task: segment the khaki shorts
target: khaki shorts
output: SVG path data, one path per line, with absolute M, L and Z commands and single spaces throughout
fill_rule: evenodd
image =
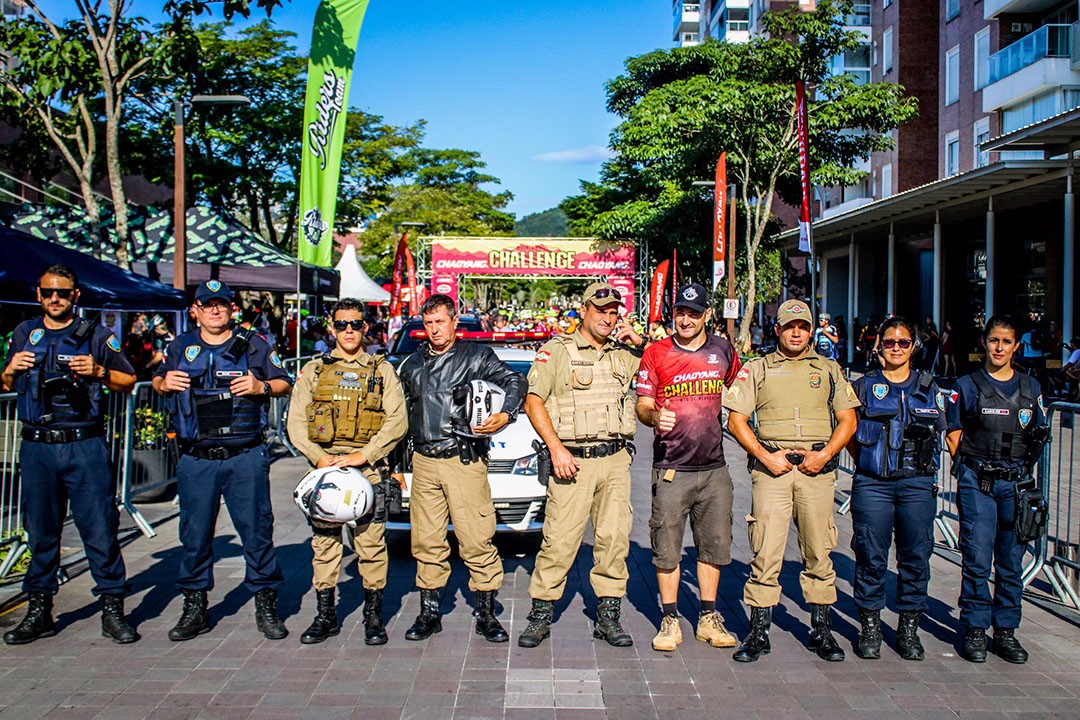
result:
M 662 479 L 670 470 L 654 467 L 652 475 L 652 508 L 649 526 L 655 566 L 665 569 L 678 568 L 683 552 L 683 538 L 688 515 L 699 561 L 715 565 L 728 565 L 731 561 L 733 485 L 727 466 L 698 471 L 675 471 L 675 476 L 670 482 Z

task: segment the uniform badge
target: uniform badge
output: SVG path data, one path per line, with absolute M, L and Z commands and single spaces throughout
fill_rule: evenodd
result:
M 191 345 L 186 348 L 185 347 L 184 356 L 188 362 L 193 362 L 198 355 L 201 351 L 201 345 Z
M 106 343 L 107 347 L 115 352 L 121 352 L 121 345 L 118 339 L 114 334 L 110 334 L 110 335 Z
M 734 385 L 726 389 L 728 397 L 731 401 L 737 401 L 741 394 L 741 388 Z
M 282 364 L 280 359 L 276 351 L 271 351 L 269 358 L 271 363 L 276 367 L 281 368 Z
M 822 381 L 822 377 L 820 373 L 811 373 L 809 376 L 809 384 L 811 388 L 817 388 L 821 387 Z
M 1037 399 L 1037 404 L 1041 413 L 1044 415 L 1046 414 L 1043 397 L 1041 394 Z
M 952 390 L 949 398 L 951 403 L 956 404 L 960 396 L 958 391 Z
M 944 396 L 940 391 L 936 397 L 936 403 L 940 411 L 944 411 L 945 409 Z
M 551 355 L 549 351 L 542 350 L 536 353 L 535 362 L 542 363 L 546 363 L 550 359 Z
M 43 337 L 45 333 L 44 329 L 39 328 L 32 331 L 29 336 L 29 341 L 31 345 L 36 345 Z
M 744 381 L 749 378 L 750 372 L 747 367 L 743 367 L 739 372 L 736 377 L 736 381 Z
M 872 386 L 872 393 L 876 399 L 881 400 L 887 396 L 889 392 L 889 385 L 879 383 Z
M 216 280 L 210 280 L 206 282 L 206 287 L 213 292 L 217 292 L 221 287 L 221 283 Z
M 1018 414 L 1019 421 L 1022 428 L 1026 428 L 1030 422 L 1033 416 L 1033 411 L 1029 409 L 1021 409 Z

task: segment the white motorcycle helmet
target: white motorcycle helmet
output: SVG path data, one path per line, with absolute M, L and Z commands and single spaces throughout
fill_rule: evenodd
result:
M 454 430 L 457 434 L 469 437 L 483 437 L 472 432 L 471 428 L 482 424 L 494 414 L 502 411 L 506 396 L 505 391 L 493 384 L 482 380 L 475 380 L 454 389 L 454 402 L 461 407 L 453 423 Z
M 374 491 L 369 481 L 359 470 L 349 467 L 326 467 L 312 470 L 300 482 L 294 491 L 294 502 L 304 513 L 314 520 L 332 523 L 346 523 L 355 521 L 372 511 L 374 504 Z

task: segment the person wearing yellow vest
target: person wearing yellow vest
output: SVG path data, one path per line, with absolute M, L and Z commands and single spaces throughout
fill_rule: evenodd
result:
M 329 334 L 336 339 L 336 348 L 306 364 L 294 387 L 287 424 L 290 441 L 317 468 L 333 466 L 358 468 L 372 484 L 376 495 L 374 514 L 350 530 L 365 591 L 364 618 L 366 645 L 384 645 L 388 639 L 381 615 L 383 592 L 387 582 L 388 554 L 384 536 L 386 517 L 385 488 L 378 466 L 406 433 L 408 424 L 404 393 L 394 369 L 380 356 L 372 356 L 363 351 L 362 344 L 366 329 L 361 301 L 345 297 L 334 306 Z M 317 644 L 339 633 L 335 604 L 335 593 L 343 556 L 342 525 L 308 518 L 312 528 L 313 582 L 317 596 L 317 616 L 301 637 L 302 644 Z
M 746 518 L 751 550 L 754 554 L 743 598 L 751 610 L 750 629 L 733 659 L 749 663 L 770 651 L 769 634 L 773 607 L 779 603 L 781 592 L 779 578 L 791 520 L 795 520 L 804 566 L 800 579 L 803 595 L 811 609 L 810 648 L 826 661 L 842 661 L 845 655 L 830 631 L 830 606 L 836 602 L 835 575 L 830 555 L 837 542 L 837 529 L 833 518 L 835 459 L 856 431 L 859 400 L 836 361 L 819 356 L 810 345 L 813 329 L 809 307 L 801 301 L 788 300 L 779 307 L 776 320 L 777 350 L 747 363 L 725 395 L 723 405 L 730 410 L 728 428 L 749 455 L 752 481 L 752 512 Z M 748 422 L 756 414 L 756 432 Z
M 641 337 L 619 316 L 622 294 L 607 283 L 592 283 L 583 297 L 581 326 L 574 334 L 555 337 L 539 350 L 529 374 L 529 389 L 524 408 L 538 435 L 550 451 L 554 476 L 548 482 L 542 546 L 535 562 L 529 590 L 532 601 L 529 623 L 517 642 L 521 647 L 536 647 L 549 635 L 555 601 L 563 595 L 567 575 L 579 551 L 588 520 L 592 521 L 595 538 L 590 582 L 599 600 L 594 636 L 620 648 L 634 644 L 620 624 L 621 604 L 628 577 L 626 565 L 632 519 L 630 500 L 630 469 L 636 425 L 635 400 L 628 392 L 639 367 L 641 353 L 622 344 L 643 345 Z

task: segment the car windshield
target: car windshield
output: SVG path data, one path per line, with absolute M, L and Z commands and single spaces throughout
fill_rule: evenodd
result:
M 410 322 L 405 325 L 394 347 L 392 355 L 403 355 L 410 354 L 418 348 L 423 338 L 412 337 L 412 332 L 416 330 L 424 330 L 422 323 L 418 322 Z M 460 319 L 458 329 L 462 331 L 478 331 L 481 329 L 478 321 Z
M 527 376 L 532 364 L 532 363 L 524 361 L 507 361 L 506 364 L 514 371 Z

